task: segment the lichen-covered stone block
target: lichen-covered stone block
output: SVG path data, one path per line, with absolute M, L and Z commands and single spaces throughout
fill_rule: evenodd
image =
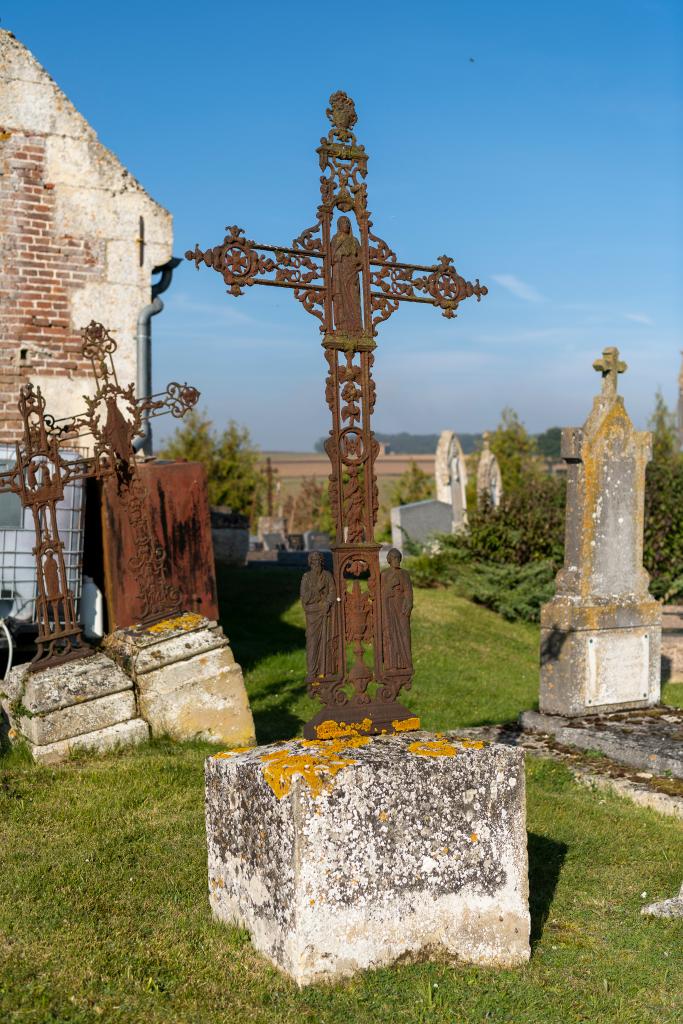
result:
M 433 955 L 477 964 L 512 967 L 529 958 L 529 924 L 523 752 L 517 749 L 423 733 L 394 736 L 358 737 L 328 741 L 296 740 L 248 751 L 227 751 L 206 761 L 206 812 L 210 903 L 216 919 L 248 928 L 256 948 L 301 985 L 348 976 L 360 970 Z
M 149 736 L 149 730 L 145 722 L 139 719 L 132 681 L 121 668 L 103 654 L 94 653 L 88 657 L 67 662 L 32 673 L 26 664 L 16 666 L 3 686 L 2 707 L 7 717 L 9 738 L 26 740 L 35 760 L 55 764 L 67 758 L 76 746 L 96 751 L 111 749 L 115 745 L 139 742 Z
M 134 680 L 140 713 L 149 724 L 154 736 L 166 735 L 178 740 L 200 738 L 212 742 L 246 746 L 255 743 L 254 725 L 241 670 L 220 627 L 200 615 L 187 613 L 147 627 L 133 627 L 117 631 L 104 639 L 103 648 Z

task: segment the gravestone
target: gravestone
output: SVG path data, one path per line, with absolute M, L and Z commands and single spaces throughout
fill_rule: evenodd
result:
M 477 471 L 477 502 L 479 506 L 486 504 L 496 509 L 500 504 L 503 492 L 502 476 L 496 455 L 490 450 L 490 433 L 486 431 L 483 435 L 483 449 L 480 455 Z
M 283 516 L 277 516 L 269 515 L 267 516 L 259 516 L 257 520 L 257 535 L 260 541 L 264 541 L 265 536 L 273 534 L 284 535 L 286 531 L 286 524 Z
M 323 551 L 331 549 L 331 539 L 329 534 L 325 531 L 313 530 L 308 530 L 303 533 L 304 541 L 304 549 L 307 551 L 312 551 L 314 550 Z
M 568 481 L 565 539 L 565 562 L 556 579 L 556 596 L 541 610 L 541 660 L 540 711 L 548 715 L 581 716 L 610 710 L 645 707 L 659 703 L 660 683 L 661 607 L 648 592 L 649 577 L 643 566 L 644 489 L 646 464 L 651 456 L 651 434 L 635 431 L 617 389 L 617 375 L 627 369 L 616 348 L 606 348 L 593 367 L 603 375 L 602 389 L 583 428 L 565 428 L 562 437 L 562 454 L 568 466 Z
M 404 263 L 372 229 L 365 179 L 368 156 L 353 131 L 357 118 L 353 102 L 344 92 L 333 93 L 327 114 L 333 126 L 317 150 L 321 179 L 317 221 L 286 247 L 257 245 L 233 225 L 221 245 L 185 254 L 218 272 L 234 297 L 254 283 L 291 288 L 307 312 L 318 318 L 328 370 L 324 389 L 333 424 L 324 446 L 331 463 L 329 494 L 335 528 L 331 571 L 324 566 L 324 552 L 311 551 L 299 591 L 306 621 L 307 682 L 310 695 L 323 706 L 304 726 L 304 738 L 246 752 L 230 750 L 206 760 L 206 810 L 210 898 L 215 917 L 249 928 L 254 945 L 300 984 L 348 976 L 358 970 L 437 953 L 483 965 L 514 966 L 530 957 L 523 752 L 494 745 L 457 743 L 419 732 L 419 718 L 397 698 L 411 688 L 414 669 L 411 648 L 412 585 L 398 550 L 389 550 L 386 569 L 380 566 L 380 546 L 373 535 L 380 503 L 374 464 L 380 449 L 370 425 L 377 397 L 372 376 L 376 330 L 405 300 L 431 303 L 451 319 L 463 298 L 487 294 L 485 288 L 462 279 L 447 256 L 432 266 Z M 445 532 L 451 532 L 451 504 L 435 503 L 446 511 Z
M 452 532 L 459 532 L 467 527 L 467 503 L 466 499 L 467 473 L 465 458 L 459 440 L 453 431 L 443 430 L 440 435 L 436 451 L 435 462 L 436 500 L 452 504 Z
M 451 503 L 430 499 L 392 508 L 390 514 L 393 546 L 402 551 L 410 544 L 422 546 L 428 544 L 438 533 L 452 533 L 453 516 Z

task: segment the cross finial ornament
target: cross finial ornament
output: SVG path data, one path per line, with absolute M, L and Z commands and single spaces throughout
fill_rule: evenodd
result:
M 305 613 L 309 693 L 323 701 L 323 708 L 303 729 L 308 740 L 416 729 L 420 721 L 396 699 L 402 689 L 410 689 L 413 673 L 410 632 L 413 586 L 396 553 L 389 558 L 389 567 L 380 572 L 380 547 L 373 536 L 380 502 L 374 464 L 381 448 L 370 426 L 377 396 L 372 373 L 378 328 L 406 302 L 433 306 L 449 320 L 455 317 L 462 302 L 473 296 L 477 302 L 488 293 L 486 286 L 460 276 L 451 257 L 441 256 L 429 265 L 404 262 L 375 232 L 368 204 L 368 154 L 354 132 L 358 118 L 353 100 L 342 90 L 331 95 L 327 115 L 332 126 L 317 148 L 320 170 L 320 198 L 315 221 L 286 246 L 259 243 L 247 237 L 240 227 L 230 226 L 222 243 L 202 251 L 198 245 L 185 256 L 199 267 L 202 263 L 219 274 L 233 297 L 255 284 L 290 289 L 306 311 L 317 319 L 328 369 L 325 394 L 333 424 L 324 446 L 331 463 L 329 498 L 335 528 L 331 573 L 314 552 L 300 588 Z
M 610 346 L 603 349 L 602 358 L 594 361 L 593 368 L 602 374 L 602 394 L 608 396 L 615 396 L 617 392 L 617 388 L 618 374 L 624 373 L 627 369 L 627 364 L 619 359 L 619 351 L 617 347 Z

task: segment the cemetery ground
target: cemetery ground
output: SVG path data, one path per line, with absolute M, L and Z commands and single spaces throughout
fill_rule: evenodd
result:
M 99 758 L 82 756 L 59 768 L 36 767 L 20 749 L 0 755 L 0 1020 L 16 1024 L 108 1022 L 271 1024 L 526 1022 L 568 1024 L 578 1021 L 670 1024 L 683 1018 L 683 934 L 680 922 L 641 917 L 640 905 L 676 894 L 681 882 L 681 823 L 621 798 L 579 786 L 563 764 L 530 756 L 526 759 L 533 956 L 527 966 L 513 970 L 492 970 L 434 962 L 402 965 L 360 975 L 344 984 L 298 989 L 254 952 L 245 932 L 212 922 L 208 907 L 203 806 L 203 758 L 216 749 L 201 743 L 174 744 L 164 740 Z M 535 706 L 538 689 L 538 627 L 510 622 L 445 590 L 417 590 L 414 618 L 415 685 L 406 698 L 428 729 L 458 728 L 514 720 L 520 710 Z M 303 617 L 297 599 L 300 572 L 254 568 L 222 572 L 220 582 L 224 625 L 245 673 L 260 743 L 298 734 L 313 706 L 305 694 Z M 683 706 L 683 686 L 668 686 L 663 700 Z

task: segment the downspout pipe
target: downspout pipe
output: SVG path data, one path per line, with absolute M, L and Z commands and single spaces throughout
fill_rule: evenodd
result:
M 153 268 L 152 274 L 161 274 L 159 280 L 153 283 L 151 288 L 152 302 L 142 307 L 138 315 L 136 335 L 137 353 L 137 399 L 151 397 L 152 391 L 151 317 L 163 311 L 164 305 L 159 295 L 169 288 L 174 270 L 181 262 L 180 258 L 173 257 L 164 264 Z M 148 412 L 144 412 L 142 424 L 142 434 L 133 440 L 134 451 L 141 451 L 148 456 L 152 454 L 152 429 Z

